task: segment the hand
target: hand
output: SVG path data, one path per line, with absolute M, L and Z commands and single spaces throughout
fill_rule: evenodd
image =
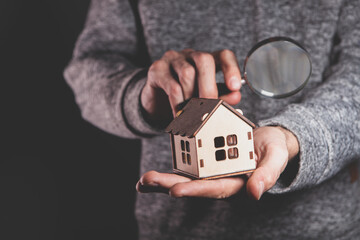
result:
M 160 173 L 153 171 L 148 172 L 143 175 L 137 184 L 137 191 L 142 193 L 149 192 L 163 192 L 168 193 L 174 197 L 201 197 L 221 199 L 229 197 L 235 194 L 246 185 L 247 191 L 250 196 L 255 199 L 260 199 L 263 193 L 271 188 L 276 182 L 280 175 L 284 170 L 289 160 L 296 156 L 299 151 L 299 146 L 296 137 L 289 131 L 280 127 L 261 127 L 254 130 L 255 158 L 257 162 L 257 169 L 252 173 L 247 181 L 243 176 L 222 178 L 213 180 L 192 180 L 186 177 L 174 174 Z
M 239 91 L 241 87 L 241 76 L 235 54 L 229 50 L 224 50 L 213 53 L 200 52 L 188 49 L 179 52 L 171 50 L 166 52 L 161 59 L 154 62 L 149 68 L 147 81 L 141 93 L 141 103 L 151 120 L 167 120 L 172 118 L 178 110 L 177 106 L 192 97 L 209 98 L 218 98 L 218 91 L 215 79 L 216 67 L 220 67 L 224 74 L 225 83 L 230 93 L 219 97 L 231 105 L 239 103 L 241 96 Z

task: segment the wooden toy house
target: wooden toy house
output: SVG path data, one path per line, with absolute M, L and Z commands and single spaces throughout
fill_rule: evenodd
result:
M 183 109 L 178 112 L 177 116 L 169 125 L 165 130 L 170 134 L 173 157 L 173 171 L 196 179 L 209 179 L 242 174 L 252 172 L 256 167 L 254 152 L 253 135 L 254 124 L 242 115 L 242 113 L 223 101 L 218 99 L 208 99 L 192 98 Z

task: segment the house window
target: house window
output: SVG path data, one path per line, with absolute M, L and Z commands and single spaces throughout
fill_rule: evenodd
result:
M 198 146 L 199 148 L 202 147 L 202 140 L 200 139 L 198 139 Z
M 229 148 L 228 151 L 228 157 L 229 159 L 233 159 L 238 158 L 238 150 L 235 146 L 235 148 Z
M 187 154 L 187 162 L 190 166 L 191 164 L 191 155 L 189 154 Z
M 252 138 L 252 136 L 251 132 L 248 132 L 248 140 L 251 140 Z
M 233 146 L 237 144 L 237 137 L 234 133 L 233 135 L 228 135 L 227 138 L 227 145 L 229 146 Z
M 215 152 L 216 158 L 217 161 L 221 161 L 226 159 L 226 151 L 224 150 L 218 150 Z
M 225 141 L 224 137 L 220 136 L 218 138 L 217 136 L 214 140 L 214 142 L 215 148 L 217 148 L 224 147 L 225 145 Z
M 184 140 L 181 140 L 181 150 L 184 151 L 185 151 L 185 145 Z
M 238 148 L 236 146 L 238 142 L 237 141 L 237 137 L 235 134 L 231 134 L 226 137 L 226 142 L 227 146 L 232 147 L 227 150 L 227 156 L 226 158 L 226 150 L 224 149 L 220 149 L 215 152 L 215 156 L 217 161 L 227 160 L 225 159 L 228 157 L 230 159 L 237 159 L 239 156 Z M 221 136 L 217 136 L 219 137 L 214 138 L 214 142 L 215 148 L 224 148 L 225 146 L 225 138 Z
M 204 160 L 202 159 L 200 159 L 200 167 L 203 168 L 204 166 Z
M 181 140 L 180 142 L 182 153 L 182 161 L 185 165 L 186 163 L 190 165 L 191 165 L 191 160 L 190 149 L 190 145 L 189 141 L 187 141 Z

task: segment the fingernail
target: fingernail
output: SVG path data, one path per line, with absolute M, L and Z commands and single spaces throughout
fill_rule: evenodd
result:
M 141 185 L 143 186 L 147 185 L 145 186 L 158 187 L 159 185 L 159 184 L 155 182 L 148 182 L 144 183 L 143 178 L 139 178 L 141 179 L 137 182 Z
M 147 183 L 148 186 L 155 187 L 159 187 L 160 185 L 158 183 L 152 182 Z
M 240 79 L 239 79 L 236 77 L 231 77 L 230 80 L 230 84 L 233 89 L 240 89 L 241 85 L 241 83 Z
M 264 183 L 265 182 L 261 181 L 259 183 L 259 192 L 258 201 L 260 199 L 264 191 Z

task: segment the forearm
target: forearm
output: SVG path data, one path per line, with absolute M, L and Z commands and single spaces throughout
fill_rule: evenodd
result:
M 146 69 L 141 68 L 136 57 L 139 54 L 137 48 L 138 44 L 137 33 L 134 16 L 128 1 L 92 1 L 86 26 L 79 38 L 76 45 L 73 58 L 71 62 L 65 71 L 65 78 L 73 90 L 78 104 L 85 119 L 100 128 L 110 133 L 123 137 L 131 138 L 141 136 L 147 136 L 158 132 L 153 129 L 143 120 L 140 109 L 139 96 L 146 79 Z
M 145 81 L 146 76 L 141 69 L 128 68 L 127 70 L 123 69 L 119 72 L 110 72 L 117 68 L 110 66 L 106 66 L 101 60 L 85 59 L 83 60 L 74 60 L 68 67 L 65 72 L 65 78 L 73 90 L 76 98 L 76 101 L 81 111 L 83 118 L 105 131 L 122 137 L 131 138 L 139 136 L 145 136 L 151 134 L 156 134 L 155 130 L 148 130 L 152 128 L 146 125 L 142 118 L 139 106 L 139 96 L 134 95 L 139 94 Z
M 360 21 L 357 13 L 360 8 L 358 1 L 349 1 L 344 4 L 338 25 L 338 35 L 341 39 L 339 45 L 335 46 L 333 54 L 337 56 L 335 61 L 324 75 L 324 81 L 322 85 L 308 92 L 302 102 L 290 105 L 274 117 L 260 121 L 259 126 L 273 125 L 283 127 L 291 132 L 297 137 L 299 144 L 299 162 L 296 176 L 290 184 L 286 185 L 280 181 L 270 192 L 280 193 L 313 186 L 320 183 L 333 176 L 351 162 L 358 159 L 360 155 L 360 94 L 360 47 L 358 43 L 358 37 L 360 33 Z
M 271 191 L 279 193 L 299 189 L 317 184 L 333 176 L 341 169 L 359 156 L 359 136 L 360 128 L 358 124 L 360 105 L 359 97 L 357 95 L 360 90 L 359 86 L 353 85 L 347 87 L 343 86 L 339 89 L 338 82 L 333 84 L 329 83 L 316 91 L 319 97 L 316 99 L 309 99 L 305 102 L 300 104 L 295 104 L 290 106 L 273 118 L 261 121 L 260 126 L 273 125 L 277 125 L 289 130 L 295 135 L 299 142 L 299 158 L 298 171 L 290 185 L 286 185 L 279 180 L 277 184 Z M 341 90 L 342 94 L 337 91 L 337 95 L 331 92 Z M 341 81 L 346 81 L 345 78 Z

